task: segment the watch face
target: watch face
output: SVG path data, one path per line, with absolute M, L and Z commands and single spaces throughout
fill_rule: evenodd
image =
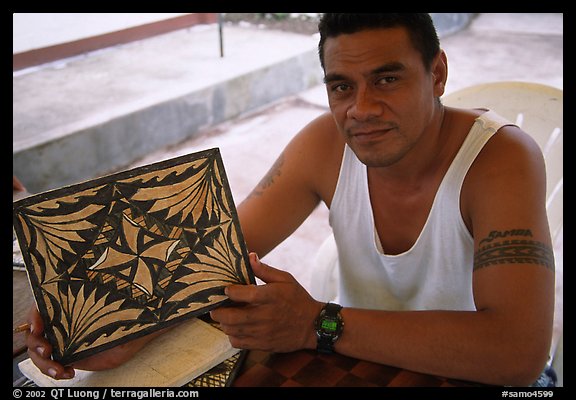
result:
M 332 333 L 337 331 L 337 321 L 328 319 L 325 319 L 321 321 L 321 329 Z

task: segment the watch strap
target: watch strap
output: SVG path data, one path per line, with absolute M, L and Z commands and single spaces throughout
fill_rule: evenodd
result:
M 326 354 L 330 354 L 334 353 L 334 342 L 331 338 L 327 337 L 319 337 L 317 341 L 317 346 L 316 350 L 320 353 Z

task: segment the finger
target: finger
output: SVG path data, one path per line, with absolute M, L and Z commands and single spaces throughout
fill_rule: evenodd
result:
M 253 303 L 257 301 L 256 285 L 229 285 L 224 289 L 225 293 L 233 302 L 240 303 Z
M 292 276 L 288 273 L 270 266 L 264 263 L 262 263 L 256 253 L 251 253 L 249 254 L 251 266 L 255 276 L 259 278 L 266 283 L 277 282 L 284 282 L 292 280 Z
M 245 305 L 239 307 L 233 306 L 225 306 L 214 309 L 210 311 L 210 317 L 215 321 L 223 325 L 232 325 L 243 324 L 247 322 L 247 313 Z M 242 289 L 242 286 L 239 287 Z M 237 297 L 241 297 L 240 295 Z
M 30 326 L 30 330 L 26 338 L 26 344 L 28 348 L 27 353 L 34 364 L 39 368 L 41 372 L 55 379 L 69 379 L 75 376 L 74 368 L 64 366 L 50 359 L 52 351 L 52 347 L 46 338 L 43 336 L 44 328 L 42 319 L 36 307 L 32 307 L 28 314 L 27 319 Z
M 35 333 L 42 333 L 44 329 L 43 326 L 43 322 L 39 312 L 38 311 L 34 305 L 29 311 L 27 316 L 27 320 L 30 325 L 30 332 Z
M 248 336 L 229 336 L 229 341 L 232 347 L 239 349 L 261 350 L 264 351 L 273 351 L 273 349 L 264 345 L 260 339 Z
M 260 304 L 269 300 L 268 296 L 269 296 L 265 285 L 258 286 L 252 285 L 230 285 L 225 288 L 225 293 L 232 301 L 236 302 L 252 304 Z M 272 267 L 264 263 L 262 263 L 256 253 L 250 253 L 249 255 L 251 266 L 255 276 L 259 278 L 267 284 L 271 283 L 294 282 L 295 280 L 291 274 L 281 270 Z
M 26 189 L 19 179 L 15 176 L 13 174 L 13 190 L 20 191 L 25 191 Z
M 28 352 L 34 360 L 42 358 L 49 359 L 52 351 L 51 345 L 43 335 L 43 324 L 38 311 L 34 308 L 28 313 L 28 322 L 30 325 L 30 329 L 26 337 L 26 343 L 28 350 Z
M 29 346 L 27 351 L 30 358 L 42 373 L 56 379 L 69 379 L 75 376 L 74 368 L 69 367 L 65 367 L 59 363 L 50 359 L 51 351 L 51 347 L 48 342 L 38 337 L 31 333 L 27 342 Z

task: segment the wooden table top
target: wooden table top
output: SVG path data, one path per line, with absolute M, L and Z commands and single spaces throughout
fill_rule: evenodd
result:
M 270 353 L 259 351 L 250 351 L 232 385 L 234 387 L 479 387 L 484 385 L 476 383 L 438 377 L 356 359 L 337 354 L 328 355 L 324 354 L 319 354 L 311 350 L 303 350 L 290 353 Z

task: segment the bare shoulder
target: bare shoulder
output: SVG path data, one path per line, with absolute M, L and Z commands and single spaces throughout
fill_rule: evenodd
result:
M 285 151 L 285 157 L 300 164 L 301 171 L 306 174 L 308 180 L 321 199 L 329 206 L 336 186 L 345 142 L 343 136 L 339 133 L 331 114 L 327 111 L 310 122 L 296 135 Z
M 491 164 L 494 158 L 498 159 L 500 165 L 507 160 L 515 160 L 516 157 L 523 157 L 528 156 L 528 160 L 534 161 L 538 162 L 542 157 L 541 150 L 537 143 L 531 135 L 512 123 L 502 126 L 483 148 L 475 162 L 476 165 L 485 163 Z M 456 116 L 455 118 L 458 131 L 468 132 L 476 119 L 487 111 L 480 109 L 467 109 L 449 108 Z M 510 155 L 510 151 L 515 151 L 511 154 Z
M 546 215 L 545 205 L 546 197 L 546 169 L 541 149 L 533 138 L 517 126 L 505 125 L 498 130 L 484 146 L 473 163 L 464 181 L 461 198 L 462 214 L 470 230 L 476 235 L 487 235 L 494 230 L 504 230 L 523 228 L 546 233 L 545 219 Z
M 314 156 L 324 156 L 329 154 L 337 149 L 342 149 L 344 145 L 344 140 L 341 134 L 339 133 L 333 118 L 330 112 L 325 112 L 311 121 L 299 132 L 297 136 L 308 144 L 314 146 L 314 147 L 309 150 L 314 150 Z
M 545 173 L 544 160 L 541 149 L 534 139 L 534 138 L 520 128 L 514 125 L 505 125 L 498 130 L 483 148 L 474 163 L 471 171 L 474 176 L 480 177 L 486 175 L 502 175 L 508 172 L 512 174 L 516 173 L 535 174 L 531 177 L 535 179 Z

